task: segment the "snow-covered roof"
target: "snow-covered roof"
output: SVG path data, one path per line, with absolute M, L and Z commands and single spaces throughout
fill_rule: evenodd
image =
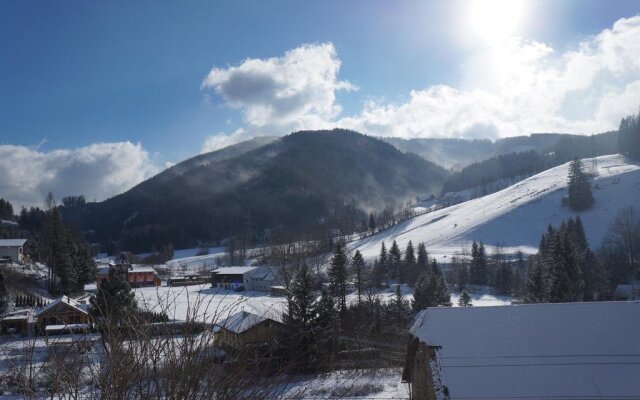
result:
M 448 387 L 450 398 L 519 398 L 523 399 L 558 398 L 637 398 L 640 393 L 640 302 L 600 302 L 595 303 L 540 304 L 491 307 L 430 308 L 420 313 L 411 329 L 412 334 L 428 345 L 436 347 L 437 367 L 431 371 Z
M 59 298 L 55 300 L 50 303 L 36 314 L 35 317 L 37 318 L 41 315 L 45 313 L 49 310 L 61 303 L 65 304 L 73 308 L 82 313 L 87 314 L 86 306 L 79 303 L 75 300 L 64 295 Z
M 59 331 L 73 330 L 80 329 L 89 329 L 89 325 L 87 324 L 62 324 L 58 325 L 48 325 L 44 328 L 46 332 Z
M 620 284 L 616 287 L 613 295 L 617 299 L 633 299 L 637 296 L 640 296 L 640 283 L 634 283 L 632 284 Z
M 22 246 L 26 243 L 27 239 L 0 239 L 0 247 L 18 247 Z
M 130 272 L 136 272 L 143 273 L 151 272 L 156 273 L 156 271 L 153 267 L 145 265 L 135 264 L 133 264 L 131 269 Z
M 246 273 L 250 272 L 256 269 L 258 267 L 248 267 L 236 266 L 233 266 L 229 267 L 225 267 L 219 268 L 211 272 L 216 273 L 231 275 L 242 275 Z
M 245 311 L 241 311 L 230 316 L 224 320 L 216 324 L 218 328 L 219 327 L 224 328 L 229 331 L 239 334 L 244 332 L 253 327 L 260 324 L 268 319 L 265 315 L 259 315 Z

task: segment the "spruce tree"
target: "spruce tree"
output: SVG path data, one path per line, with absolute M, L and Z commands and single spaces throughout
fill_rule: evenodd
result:
M 414 248 L 411 239 L 407 246 L 405 253 L 405 257 L 403 262 L 403 266 L 401 276 L 401 282 L 407 282 L 413 284 L 417 278 L 416 271 L 416 260 Z
M 359 250 L 356 250 L 352 258 L 351 263 L 352 274 L 355 281 L 358 299 L 358 305 L 360 305 L 362 301 L 362 297 L 363 291 L 365 287 L 365 262 Z
M 460 297 L 458 301 L 458 305 L 462 307 L 471 306 L 473 305 L 472 302 L 471 298 L 469 294 L 466 290 L 463 290 Z
M 4 278 L 3 274 L 0 272 L 0 313 L 4 313 L 6 311 L 7 305 L 7 299 L 8 293 L 5 285 Z
M 525 303 L 538 303 L 545 302 L 547 298 L 546 289 L 547 291 L 547 277 L 545 273 L 544 265 L 541 259 L 540 253 L 538 256 L 533 256 L 529 258 L 529 266 L 527 272 Z
M 429 267 L 428 253 L 425 245 L 422 241 L 418 246 L 417 253 L 417 257 L 416 261 L 418 272 L 421 273 L 427 271 Z
M 378 258 L 381 281 L 387 279 L 389 271 L 388 264 L 388 255 L 384 241 L 381 244 L 381 248 L 379 258 Z
M 338 243 L 335 248 L 331 262 L 328 270 L 330 291 L 332 296 L 336 299 L 338 309 L 341 315 L 344 315 L 346 311 L 346 291 L 348 275 L 347 264 L 347 258 L 342 244 Z
M 90 313 L 102 323 L 110 325 L 118 325 L 136 312 L 137 306 L 135 299 L 135 295 L 126 279 L 126 275 L 115 268 L 110 268 L 108 278 L 100 282 L 96 295 L 91 298 L 90 303 Z
M 391 275 L 392 279 L 397 280 L 395 281 L 400 282 L 401 278 L 402 258 L 400 250 L 398 245 L 396 241 L 394 240 L 391 247 L 389 251 L 388 260 L 389 268 Z
M 575 211 L 581 211 L 586 210 L 592 207 L 594 200 L 591 190 L 591 186 L 587 176 L 582 169 L 582 162 L 578 159 L 571 162 L 569 167 L 568 188 L 568 206 Z
M 370 213 L 369 220 L 369 230 L 374 231 L 376 227 L 376 221 L 373 213 Z
M 289 286 L 290 296 L 288 318 L 287 324 L 291 325 L 295 325 L 296 329 L 304 331 L 308 330 L 315 318 L 316 310 L 316 296 L 313 289 L 315 286 L 315 279 L 310 270 L 306 264 L 302 264 L 294 276 Z
M 451 302 L 450 293 L 443 274 L 439 267 L 435 258 L 434 258 L 432 262 L 432 274 L 436 290 L 436 297 L 439 305 L 451 306 Z

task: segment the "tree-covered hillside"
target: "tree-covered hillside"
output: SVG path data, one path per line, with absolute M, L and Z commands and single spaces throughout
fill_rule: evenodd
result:
M 85 206 L 66 210 L 67 218 L 91 233 L 90 239 L 99 243 L 116 245 L 121 249 L 144 251 L 170 243 L 177 247 L 192 246 L 199 241 L 212 241 L 237 236 L 252 241 L 277 232 L 314 233 L 338 228 L 344 232 L 359 228 L 367 218 L 367 212 L 400 203 L 418 194 L 439 191 L 448 174 L 445 170 L 413 154 L 406 154 L 377 139 L 346 130 L 297 132 L 233 157 L 202 163 L 193 163 L 177 172 L 153 178 L 120 195 L 101 203 L 89 203 Z

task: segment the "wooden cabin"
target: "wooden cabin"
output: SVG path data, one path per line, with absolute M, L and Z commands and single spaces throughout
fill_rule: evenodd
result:
M 36 325 L 38 333 L 50 335 L 55 334 L 74 333 L 90 331 L 91 326 L 90 317 L 88 311 L 88 305 L 80 303 L 66 296 L 62 296 L 49 304 L 35 315 Z
M 282 332 L 284 327 L 282 323 L 263 315 L 259 315 L 245 311 L 241 311 L 216 324 L 214 329 L 215 333 L 214 341 L 217 346 L 229 351 L 238 353 L 249 349 L 264 348 L 269 348 L 274 346 L 277 338 Z

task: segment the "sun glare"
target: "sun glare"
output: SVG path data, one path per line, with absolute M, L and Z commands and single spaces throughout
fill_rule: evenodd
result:
M 524 0 L 474 0 L 471 4 L 469 15 L 469 22 L 472 34 L 477 35 L 482 38 L 489 41 L 498 41 L 512 36 L 522 21 L 524 14 Z

